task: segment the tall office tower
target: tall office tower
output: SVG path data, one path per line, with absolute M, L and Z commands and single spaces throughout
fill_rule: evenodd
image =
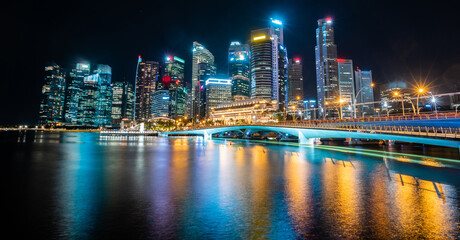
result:
M 67 82 L 66 98 L 65 105 L 65 121 L 75 125 L 77 124 L 79 103 L 80 99 L 81 92 L 84 84 L 84 78 L 90 75 L 90 65 L 86 63 L 77 63 L 75 68 L 71 70 L 69 74 L 69 78 Z
M 169 90 L 170 99 L 169 112 L 169 116 L 174 119 L 181 118 L 185 116 L 185 101 L 187 93 L 185 88 L 184 69 L 185 65 L 185 61 L 179 57 L 173 56 L 167 56 L 165 62 L 164 75 L 162 79 L 162 89 Z
M 123 118 L 130 119 L 128 120 L 132 120 L 134 119 L 135 105 L 135 96 L 134 89 L 131 83 L 124 83 L 124 94 L 123 105 L 124 107 L 122 113 L 123 111 Z
M 374 97 L 372 85 L 372 71 L 365 71 L 358 69 L 355 72 L 355 78 L 357 95 L 357 99 L 356 103 L 357 107 L 357 111 L 356 115 L 359 117 L 368 116 L 374 116 L 374 104 L 361 104 L 363 103 L 374 102 Z
M 121 121 L 123 117 L 124 104 L 125 84 L 122 82 L 116 82 L 111 84 L 113 85 L 111 86 L 113 94 L 112 101 L 112 110 L 111 115 L 112 125 L 115 126 L 120 126 Z
M 342 112 L 342 118 L 353 118 L 353 111 L 355 94 L 354 85 L 353 63 L 351 59 L 337 59 L 338 67 L 339 91 L 340 95 L 339 104 L 340 109 Z
M 192 103 L 193 107 L 190 113 L 193 118 L 199 117 L 204 115 L 203 109 L 201 109 L 205 102 L 204 95 L 205 80 L 210 77 L 215 76 L 215 70 L 214 57 L 212 53 L 201 44 L 197 42 L 193 42 L 193 46 L 192 53 L 193 53 L 192 60 L 192 77 L 191 92 Z
M 236 76 L 232 76 L 232 86 L 231 91 L 233 100 L 240 99 L 246 99 L 250 97 L 250 79 L 241 75 L 234 75 Z
M 249 69 L 250 63 L 249 45 L 247 44 L 242 44 L 238 41 L 230 42 L 230 46 L 228 52 L 229 65 L 228 68 L 228 75 L 231 77 L 235 77 L 233 76 L 239 75 L 249 79 L 250 77 L 250 73 Z
M 250 63 L 251 89 L 251 98 L 263 99 L 273 101 L 277 101 L 279 105 L 285 105 L 287 72 L 286 68 L 288 64 L 286 48 L 282 45 L 283 41 L 283 30 L 281 21 L 272 19 L 268 28 L 260 29 L 251 31 L 250 56 L 251 56 Z
M 336 118 L 339 116 L 335 106 L 339 99 L 339 92 L 337 64 L 337 48 L 334 42 L 334 30 L 332 26 L 332 18 L 318 19 L 318 27 L 316 30 L 316 44 L 315 48 L 316 62 L 316 71 L 318 106 L 324 110 L 320 113 L 325 115 L 326 118 Z M 333 105 L 334 107 L 329 107 Z
M 137 76 L 136 74 L 135 93 L 136 98 L 135 107 L 135 120 L 144 120 L 149 118 L 151 114 L 150 113 L 151 106 L 150 105 L 152 92 L 156 90 L 156 85 L 155 87 L 157 77 L 159 74 L 159 63 L 154 61 L 144 61 L 139 55 L 138 59 Z
M 152 93 L 152 101 L 151 108 L 152 118 L 163 117 L 168 117 L 169 115 L 170 96 L 168 90 L 158 90 Z
M 83 84 L 81 88 L 78 105 L 77 124 L 83 126 L 95 126 L 96 110 L 97 94 L 98 88 L 99 74 L 95 73 L 84 77 Z
M 98 84 L 96 104 L 95 121 L 95 126 L 101 127 L 110 126 L 111 124 L 112 100 L 112 92 L 111 85 L 112 73 L 112 69 L 110 66 L 102 64 L 98 64 L 95 71 L 98 75 Z
M 65 72 L 60 66 L 53 62 L 49 65 L 45 67 L 45 71 L 44 80 L 42 88 L 42 97 L 40 107 L 39 118 L 41 124 L 63 122 L 65 97 L 66 79 Z
M 205 117 L 209 118 L 213 109 L 219 104 L 223 103 L 232 102 L 232 93 L 231 95 L 232 87 L 232 79 L 226 79 L 208 78 L 205 83 L 206 87 L 206 107 L 207 111 L 206 112 L 207 116 Z
M 289 64 L 288 79 L 287 83 L 288 87 L 287 86 L 288 92 L 288 99 L 289 105 L 294 104 L 295 104 L 300 101 L 300 103 L 302 102 L 304 97 L 303 88 L 303 77 L 302 64 L 300 58 L 294 58 L 289 60 Z

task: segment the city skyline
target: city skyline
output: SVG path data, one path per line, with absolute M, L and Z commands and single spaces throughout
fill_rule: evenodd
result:
M 124 79 L 132 83 L 135 77 L 135 64 L 137 56 L 141 55 L 154 61 L 161 60 L 163 56 L 170 54 L 182 57 L 186 60 L 185 80 L 190 79 L 190 70 L 191 42 L 196 41 L 202 43 L 215 54 L 218 73 L 224 73 L 227 69 L 227 54 L 228 46 L 231 41 L 247 41 L 250 30 L 265 27 L 269 18 L 279 16 L 285 26 L 285 45 L 289 48 L 288 57 L 301 57 L 304 62 L 304 87 L 306 96 L 314 96 L 314 69 L 312 63 L 314 59 L 314 30 L 317 19 L 330 16 L 334 21 L 335 37 L 338 47 L 338 58 L 353 58 L 354 65 L 366 70 L 372 70 L 375 81 L 382 83 L 401 79 L 410 81 L 410 74 L 425 76 L 430 71 L 436 80 L 451 74 L 447 70 L 457 62 L 458 57 L 450 55 L 441 45 L 431 45 L 432 40 L 418 39 L 401 55 L 394 43 L 410 43 L 415 40 L 406 37 L 411 34 L 396 31 L 400 34 L 390 34 L 391 23 L 399 22 L 406 27 L 413 11 L 403 12 L 409 9 L 410 4 L 404 5 L 390 17 L 386 18 L 387 24 L 363 10 L 374 9 L 380 6 L 388 10 L 389 6 L 381 3 L 374 6 L 351 4 L 357 7 L 355 11 L 369 17 L 363 22 L 357 21 L 355 16 L 348 15 L 337 7 L 321 6 L 311 3 L 303 3 L 300 7 L 295 4 L 277 4 L 262 7 L 250 16 L 225 23 L 226 27 L 215 32 L 203 31 L 218 23 L 208 23 L 192 28 L 186 27 L 199 20 L 193 20 L 189 23 L 171 20 L 171 25 L 160 21 L 170 27 L 161 27 L 155 28 L 162 35 L 171 37 L 166 45 L 160 42 L 143 43 L 152 39 L 148 34 L 135 40 L 142 42 L 136 46 L 128 44 L 118 53 L 113 53 L 113 46 L 127 40 L 124 36 L 117 44 L 111 33 L 104 28 L 95 34 L 109 34 L 104 41 L 82 36 L 76 39 L 70 39 L 65 44 L 52 41 L 57 36 L 64 36 L 74 31 L 64 26 L 70 22 L 65 17 L 59 31 L 45 37 L 49 42 L 44 43 L 43 39 L 32 47 L 37 47 L 35 65 L 29 68 L 43 68 L 45 61 L 54 60 L 58 65 L 66 66 L 79 60 L 80 56 L 92 62 L 103 63 L 112 66 L 114 70 L 112 82 L 118 82 Z M 23 99 L 13 102 L 14 109 L 21 109 L 17 115 L 4 117 L 0 121 L 2 123 L 32 122 L 38 118 L 38 106 L 29 107 Z M 438 31 L 448 29 L 456 21 L 448 21 L 453 17 L 446 14 L 443 20 L 429 20 L 433 22 L 439 21 L 445 23 L 435 30 L 423 26 L 424 20 L 410 23 L 413 28 L 406 28 L 407 32 Z M 33 99 L 39 98 L 42 72 L 32 71 L 25 75 L 32 75 L 35 82 L 28 92 Z M 377 23 L 380 28 L 380 39 L 379 49 L 371 48 L 373 41 L 372 30 L 364 28 Z M 424 48 L 416 45 L 426 46 L 426 60 L 420 63 L 421 58 L 410 58 L 413 54 L 418 55 L 413 49 Z M 135 4 L 126 10 L 135 16 L 148 18 L 145 14 L 135 12 L 141 7 Z M 94 32 L 101 19 L 94 16 L 89 16 L 96 22 L 88 25 L 88 33 Z M 392 68 L 387 63 L 402 56 L 412 60 L 402 63 L 395 60 Z M 393 47 L 398 51 L 391 51 L 386 58 L 375 57 Z M 358 27 L 364 39 L 357 39 L 352 36 Z M 436 54 L 439 61 L 434 65 L 433 51 L 441 49 L 441 53 Z M 45 13 L 58 8 L 44 9 L 40 6 L 34 6 Z M 7 71 L 7 86 L 11 86 L 11 74 Z M 420 3 L 411 10 L 428 8 Z M 314 9 L 318 10 L 307 18 L 303 15 Z M 84 11 L 77 6 L 72 15 Z M 184 40 L 176 40 L 179 34 L 184 34 Z M 111 15 L 117 7 L 109 7 Z M 98 6 L 88 5 L 86 11 Z M 215 39 L 224 30 L 224 36 L 219 36 L 220 40 Z M 4 96 L 18 93 L 14 90 Z M 106 26 L 115 26 L 106 21 Z M 423 73 L 418 72 L 423 64 Z M 419 66 L 411 69 L 410 64 Z M 397 64 L 405 70 L 398 70 Z M 208 20 L 217 14 L 212 13 Z M 216 11 L 224 7 L 219 5 Z M 306 12 L 299 12 L 298 7 Z M 440 14 L 435 11 L 429 14 Z M 392 71 L 381 71 L 386 68 Z M 118 57 L 125 54 L 126 58 Z M 177 27 L 178 22 L 183 23 Z M 26 17 L 24 21 L 30 21 Z M 452 33 L 455 39 L 456 33 Z M 387 38 L 391 35 L 392 39 Z

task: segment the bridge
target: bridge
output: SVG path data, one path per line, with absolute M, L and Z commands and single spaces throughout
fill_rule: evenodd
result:
M 422 144 L 455 148 L 460 149 L 460 128 L 456 127 L 450 127 L 446 128 L 433 126 L 412 126 L 352 124 L 341 123 L 329 124 L 319 124 L 296 122 L 283 122 L 279 123 L 254 124 L 248 125 L 233 125 L 197 128 L 181 131 L 174 131 L 161 133 L 160 136 L 181 135 L 202 135 L 204 140 L 212 139 L 213 135 L 229 133 L 236 133 L 240 135 L 249 134 L 259 132 L 263 134 L 272 133 L 283 136 L 288 135 L 297 137 L 299 144 L 306 145 L 313 145 L 316 139 L 367 139 L 393 141 Z M 460 124 L 460 120 L 453 125 Z

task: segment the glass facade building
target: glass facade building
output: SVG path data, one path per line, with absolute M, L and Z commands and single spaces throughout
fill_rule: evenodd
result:
M 65 106 L 65 121 L 73 125 L 77 124 L 79 104 L 85 77 L 89 76 L 90 72 L 90 64 L 86 63 L 77 63 L 75 68 L 72 69 L 69 73 L 69 77 L 67 83 L 66 97 Z
M 334 41 L 334 30 L 332 26 L 332 18 L 318 19 L 318 27 L 316 30 L 316 43 L 315 50 L 316 60 L 315 58 L 316 66 L 317 94 L 318 106 L 324 110 L 320 113 L 325 115 L 326 118 L 338 118 L 338 111 L 334 108 L 326 108 L 337 103 L 339 99 L 338 69 L 337 62 L 337 47 Z
M 197 42 L 193 42 L 192 57 L 192 75 L 191 90 L 192 108 L 190 112 L 191 117 L 199 119 L 205 117 L 205 110 L 204 106 L 206 101 L 204 91 L 205 86 L 205 82 L 209 77 L 213 77 L 216 73 L 216 69 L 214 61 L 214 55 L 207 49 L 201 44 Z
M 155 92 L 157 78 L 159 74 L 160 68 L 159 63 L 154 61 L 144 61 L 139 55 L 138 62 L 137 73 L 136 77 L 135 90 L 136 101 L 135 102 L 135 120 L 144 120 L 149 118 L 151 114 L 150 112 L 151 106 L 151 95 L 154 90 Z
M 342 110 L 342 118 L 352 118 L 353 116 L 354 99 L 355 97 L 354 85 L 353 63 L 351 59 L 337 59 L 338 65 L 339 92 L 340 94 L 339 104 Z
M 357 107 L 357 117 L 370 116 L 374 116 L 374 104 L 361 104 L 374 101 L 374 97 L 372 85 L 372 71 L 364 71 L 359 69 L 355 71 L 355 78 L 357 95 L 356 99 L 357 99 L 356 103 Z
M 250 73 L 249 69 L 250 63 L 250 52 L 248 44 L 242 44 L 236 41 L 231 43 L 228 52 L 228 60 L 229 58 L 228 67 L 228 76 L 233 77 L 238 75 L 250 79 Z
M 250 79 L 240 75 L 236 75 L 231 78 L 232 80 L 232 88 L 231 93 L 233 98 L 237 98 L 242 96 L 244 98 L 250 98 Z
M 158 90 L 152 93 L 152 103 L 151 108 L 152 118 L 163 117 L 168 117 L 169 115 L 170 96 L 168 90 Z
M 299 100 L 303 101 L 304 96 L 303 83 L 303 75 L 302 64 L 300 58 L 294 58 L 289 60 L 288 81 L 287 80 L 288 98 L 288 102 L 295 101 L 299 101 Z
M 210 78 L 205 82 L 206 88 L 206 106 L 207 112 L 206 110 L 207 116 L 205 117 L 209 118 L 213 109 L 218 105 L 222 103 L 227 103 L 232 101 L 232 79 L 224 79 Z
M 170 99 L 169 110 L 169 116 L 174 119 L 181 118 L 185 116 L 185 108 L 186 104 L 185 102 L 187 94 L 185 86 L 184 71 L 185 65 L 185 61 L 179 57 L 173 56 L 166 56 L 164 75 L 162 78 L 162 90 L 169 90 Z
M 40 106 L 39 119 L 41 124 L 45 124 L 63 122 L 64 118 L 65 91 L 66 89 L 66 79 L 65 72 L 58 64 L 52 63 L 44 68 L 45 72 L 43 84 L 42 89 L 42 97 Z

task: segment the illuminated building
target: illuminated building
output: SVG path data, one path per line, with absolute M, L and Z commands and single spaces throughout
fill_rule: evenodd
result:
M 77 124 L 83 126 L 91 126 L 95 127 L 106 126 L 111 126 L 112 98 L 112 94 L 110 86 L 111 84 L 111 67 L 107 65 L 98 64 L 96 69 L 93 74 L 84 77 L 83 83 L 80 94 L 78 105 Z
M 45 71 L 44 80 L 42 88 L 42 97 L 40 107 L 39 118 L 41 124 L 63 122 L 65 97 L 66 79 L 65 72 L 58 64 L 53 63 L 45 67 Z
M 152 93 L 156 88 L 156 80 L 159 74 L 160 67 L 158 62 L 152 61 L 144 61 L 139 55 L 138 62 L 136 78 L 135 87 L 135 120 L 144 120 L 150 118 L 151 100 L 150 98 Z
M 337 47 L 334 42 L 334 30 L 332 26 L 332 18 L 318 19 L 318 27 L 316 30 L 316 44 L 315 48 L 316 62 L 316 71 L 318 107 L 325 109 L 322 114 L 325 114 L 326 118 L 337 118 L 338 114 L 337 110 L 333 108 L 326 109 L 329 106 L 325 106 L 329 103 L 337 102 L 339 97 L 339 92 L 337 64 Z
M 303 79 L 302 64 L 300 58 L 294 58 L 289 60 L 289 66 L 287 86 L 288 92 L 288 100 L 290 106 L 292 101 L 303 101 L 304 96 L 303 85 Z
M 205 81 L 206 97 L 206 106 L 207 118 L 210 116 L 211 110 L 215 108 L 218 104 L 230 102 L 232 101 L 232 96 L 231 92 L 232 88 L 232 79 L 224 79 L 210 78 Z
M 152 118 L 163 117 L 168 117 L 169 115 L 170 96 L 168 90 L 158 90 L 152 93 L 152 101 L 151 108 Z
M 119 126 L 123 117 L 124 87 L 125 84 L 121 82 L 114 82 L 116 83 L 112 83 L 112 110 L 111 115 L 112 125 L 115 126 Z
M 84 84 L 84 78 L 90 74 L 90 64 L 84 63 L 77 63 L 75 68 L 72 69 L 69 74 L 68 84 L 66 92 L 65 111 L 65 121 L 71 124 L 75 125 L 77 124 L 79 103 L 80 99 L 81 92 Z
M 249 79 L 250 77 L 249 65 L 250 65 L 249 45 L 247 44 L 242 44 L 238 41 L 230 42 L 230 46 L 228 52 L 228 57 L 229 63 L 228 72 L 229 76 L 233 78 L 233 77 L 238 75 L 246 78 Z
M 353 104 L 355 96 L 354 85 L 353 63 L 351 59 L 337 59 L 338 67 L 339 90 L 341 102 L 342 112 L 343 115 L 342 118 L 352 118 L 353 110 Z
M 231 92 L 233 99 L 242 97 L 245 98 L 249 98 L 250 96 L 250 83 L 249 79 L 241 75 L 234 75 L 232 78 L 232 88 Z
M 357 117 L 370 116 L 374 116 L 374 104 L 361 104 L 374 101 L 374 97 L 372 85 L 372 71 L 365 71 L 358 69 L 355 72 L 355 80 L 357 96 L 356 99 L 357 99 L 356 103 L 357 111 Z
M 206 114 L 205 115 L 205 110 L 204 105 L 206 101 L 204 92 L 205 82 L 209 77 L 213 77 L 216 73 L 216 68 L 214 62 L 214 57 L 212 53 L 201 44 L 197 42 L 193 42 L 192 57 L 192 79 L 191 90 L 192 108 L 190 113 L 192 118 L 193 117 L 204 118 Z
M 403 113 L 401 102 L 404 99 L 411 99 L 411 89 L 408 87 L 406 82 L 400 81 L 395 82 L 391 82 L 386 85 L 383 90 L 380 91 L 380 99 L 382 102 L 380 107 L 385 115 L 387 110 L 390 113 Z M 413 112 L 412 105 L 409 100 L 404 100 L 404 108 L 405 113 Z
M 265 99 L 271 101 L 277 101 L 280 106 L 286 105 L 287 69 L 288 64 L 287 59 L 287 51 L 283 44 L 283 30 L 282 21 L 271 19 L 269 28 L 260 29 L 251 31 L 250 56 L 251 54 L 250 65 L 251 87 L 251 98 L 256 98 Z
M 317 107 L 316 104 L 316 100 L 312 99 L 308 100 L 305 100 L 303 101 L 304 105 L 304 116 L 303 116 L 305 120 L 316 120 L 317 118 L 317 112 L 315 108 Z
M 220 104 L 211 111 L 211 120 L 216 121 L 223 121 L 228 124 L 239 122 L 244 123 L 275 122 L 274 113 L 278 108 L 278 103 L 275 101 L 271 101 L 264 99 L 247 99 L 247 100 L 225 103 Z
M 128 120 L 132 120 L 134 119 L 135 103 L 135 98 L 134 89 L 131 83 L 126 83 L 125 81 L 124 86 L 124 92 L 123 107 L 124 105 L 123 112 L 123 118 L 130 119 Z
M 186 91 L 185 84 L 184 73 L 185 61 L 179 57 L 173 56 L 168 56 L 166 57 L 164 74 L 162 83 L 164 90 L 169 90 L 170 99 L 169 112 L 169 116 L 174 119 L 181 118 L 185 116 L 185 108 L 186 104 L 185 101 L 187 93 Z

